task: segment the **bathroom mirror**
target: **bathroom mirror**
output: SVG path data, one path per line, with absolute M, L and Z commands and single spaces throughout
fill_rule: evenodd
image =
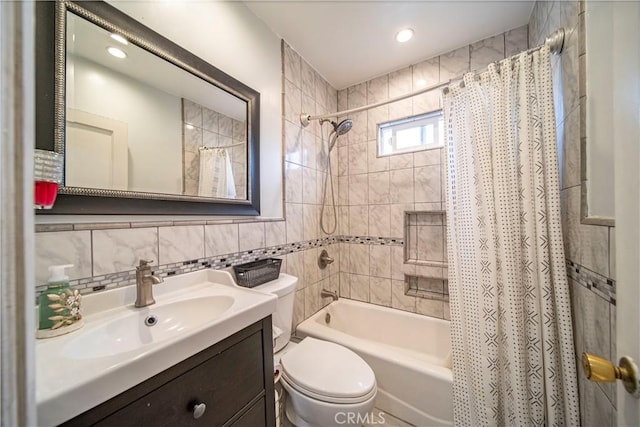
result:
M 580 94 L 582 121 L 580 128 L 582 165 L 581 184 L 581 217 L 583 223 L 614 226 L 614 197 L 612 136 L 616 118 L 612 114 L 613 95 L 612 79 L 613 53 L 615 49 L 613 10 L 614 5 L 610 2 L 593 2 L 585 1 L 584 6 L 583 39 L 585 48 L 580 52 Z
M 51 21 L 55 36 L 54 54 L 47 58 L 45 37 L 52 35 L 40 34 L 37 51 L 39 68 L 43 63 L 53 70 L 53 80 L 47 87 L 36 88 L 41 102 L 53 106 L 53 114 L 38 114 L 37 146 L 64 154 L 64 182 L 51 213 L 78 214 L 220 214 L 259 215 L 258 155 L 259 151 L 259 94 L 250 88 L 104 2 L 88 2 L 78 3 L 61 1 L 38 7 L 38 22 Z

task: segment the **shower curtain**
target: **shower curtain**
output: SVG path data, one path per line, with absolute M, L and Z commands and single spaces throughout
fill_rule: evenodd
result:
M 554 110 L 549 49 L 544 46 L 540 51 L 490 65 L 486 71 L 477 76 L 470 73 L 465 76 L 463 85 L 454 85 L 444 97 L 448 163 L 447 186 L 448 249 L 454 385 L 454 423 L 459 426 L 579 426 L 579 409 L 570 302 L 565 266 L 561 227 Z
M 205 197 L 230 198 L 234 198 L 236 193 L 231 162 L 226 149 L 222 148 L 208 148 L 199 150 L 200 158 L 198 195 Z

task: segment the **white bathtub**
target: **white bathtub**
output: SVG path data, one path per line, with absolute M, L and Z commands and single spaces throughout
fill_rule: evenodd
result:
M 383 411 L 418 426 L 453 426 L 452 383 L 450 333 L 449 321 L 437 319 L 397 310 L 340 298 L 297 326 L 297 334 L 302 337 L 311 336 L 340 344 L 351 349 L 362 357 L 375 372 L 378 388 L 376 406 Z M 330 324 L 325 324 L 325 318 L 328 312 L 331 317 Z

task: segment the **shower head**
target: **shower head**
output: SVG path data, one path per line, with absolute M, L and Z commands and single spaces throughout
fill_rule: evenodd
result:
M 338 123 L 332 121 L 331 124 L 332 124 L 334 128 L 334 132 L 339 136 L 343 135 L 349 132 L 351 129 L 353 125 L 353 121 L 350 119 L 346 119 Z

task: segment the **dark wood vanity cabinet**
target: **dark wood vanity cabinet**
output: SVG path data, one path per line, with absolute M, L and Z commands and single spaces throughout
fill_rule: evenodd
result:
M 134 387 L 63 424 L 64 427 L 79 426 L 120 427 L 125 426 L 148 427 L 207 426 L 240 426 L 244 427 L 275 426 L 271 317 L 268 317 Z M 203 404 L 207 406 L 198 418 L 194 417 L 196 405 Z

